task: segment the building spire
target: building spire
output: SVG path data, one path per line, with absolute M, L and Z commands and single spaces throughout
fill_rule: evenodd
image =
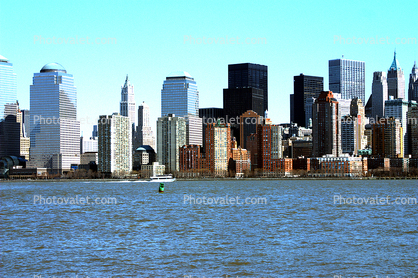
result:
M 389 70 L 395 70 L 395 71 L 399 69 L 400 69 L 398 60 L 396 58 L 396 48 L 394 52 L 394 57 L 393 61 Z
M 124 87 L 128 87 L 128 81 L 129 83 L 128 75 L 127 73 L 125 82 Z

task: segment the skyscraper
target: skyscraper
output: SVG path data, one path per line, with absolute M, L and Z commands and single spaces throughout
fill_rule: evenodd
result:
M 252 110 L 258 114 L 264 116 L 263 105 L 263 90 L 255 88 L 240 88 L 234 89 L 229 88 L 223 90 L 223 98 L 224 112 L 226 117 L 231 118 L 237 118 L 248 110 Z
M 403 157 L 403 142 L 402 129 L 401 124 L 399 120 L 394 118 L 384 118 L 376 123 L 372 124 L 372 154 L 377 157 L 388 158 L 392 158 Z
M 178 117 L 184 117 L 187 115 L 193 115 L 198 116 L 199 110 L 199 93 L 197 87 L 196 82 L 192 76 L 188 73 L 184 71 L 180 71 L 178 72 L 174 72 L 167 76 L 163 84 L 163 87 L 161 91 L 161 116 L 163 117 L 169 114 L 174 114 Z
M 400 68 L 399 63 L 396 58 L 396 52 L 394 52 L 394 58 L 392 63 L 388 71 L 387 77 L 388 87 L 388 95 L 394 97 L 394 99 L 403 98 L 401 99 L 405 98 L 405 80 L 403 70 Z
M 121 94 L 120 111 L 120 115 L 127 117 L 130 119 L 132 126 L 134 130 L 136 120 L 135 113 L 136 113 L 135 108 L 135 102 L 134 87 L 130 82 L 127 74 L 124 85 L 121 88 Z
M 357 155 L 359 150 L 363 149 L 367 144 L 367 139 L 364 134 L 365 130 L 365 110 L 363 104 L 361 100 L 356 98 L 351 101 L 350 108 L 350 114 L 343 117 L 341 121 L 341 137 L 342 153 L 348 153 L 352 155 Z
M 216 175 L 226 175 L 228 168 L 228 162 L 231 155 L 231 132 L 229 124 L 221 124 L 218 119 L 218 123 L 208 124 L 206 130 L 206 138 L 205 136 L 206 144 L 205 143 L 206 149 L 205 148 L 206 157 L 206 164 L 210 172 L 212 172 Z
M 134 149 L 136 150 L 139 147 L 143 145 L 148 145 L 155 149 L 155 138 L 153 134 L 152 129 L 150 125 L 150 109 L 148 105 L 144 102 L 142 104 L 138 106 L 138 122 L 137 131 Z
M 188 115 L 184 117 L 186 122 L 186 145 L 197 145 L 202 146 L 202 126 L 203 128 L 202 120 L 200 117 L 193 115 Z
M 360 98 L 364 104 L 365 102 L 365 62 L 343 59 L 329 60 L 329 90 L 335 93 L 340 93 L 343 99 L 352 99 L 356 97 Z
M 64 67 L 57 63 L 49 63 L 44 66 L 39 73 L 34 73 L 33 83 L 30 87 L 30 126 L 31 130 L 30 139 L 30 164 L 32 167 L 49 168 L 59 170 L 67 171 L 71 168 L 71 164 L 79 164 L 80 160 L 80 123 L 77 119 L 77 95 L 74 83 L 73 75 L 67 73 Z
M 384 117 L 385 105 L 385 101 L 388 100 L 388 88 L 386 74 L 385 72 L 374 72 L 373 76 L 372 91 L 372 96 L 371 94 L 372 100 L 372 118 L 374 118 L 378 119 Z
M 409 83 L 408 96 L 408 100 L 410 101 L 414 100 L 418 102 L 418 94 L 415 92 L 418 92 L 417 88 L 418 84 L 418 67 L 416 66 L 416 62 L 415 60 L 410 76 Z
M 8 59 L 1 55 L 0 56 L 0 121 L 6 117 L 5 113 L 5 105 L 8 104 L 16 103 L 17 97 L 17 80 L 16 75 L 13 70 L 13 65 Z
M 408 153 L 408 148 L 407 129 L 407 125 L 408 101 L 407 101 L 403 99 L 395 99 L 391 96 L 390 95 L 390 99 L 385 102 L 385 117 L 389 118 L 392 117 L 399 120 L 399 121 L 402 128 L 403 148 L 404 146 L 403 152 L 406 156 Z
M 302 73 L 298 76 L 294 76 L 293 85 L 294 83 L 294 90 L 293 111 L 298 111 L 294 115 L 294 120 L 293 122 L 298 124 L 298 126 L 305 126 L 308 120 L 305 116 L 305 103 L 308 98 L 317 98 L 323 90 L 323 77 L 309 76 Z
M 263 99 L 263 106 L 262 111 L 258 114 L 264 116 L 264 112 L 268 109 L 268 67 L 264 65 L 248 63 L 244 63 L 240 64 L 232 64 L 228 65 L 228 89 L 247 88 L 253 88 L 262 89 Z M 241 114 L 245 112 L 244 110 Z
M 170 114 L 166 116 L 158 118 L 157 123 L 157 159 L 159 163 L 165 165 L 168 172 L 172 172 L 179 171 L 179 148 L 186 145 L 186 120 L 182 117 L 176 117 L 176 115 Z
M 315 102 L 316 98 L 310 97 L 306 99 L 305 106 L 305 127 L 307 128 L 311 128 L 312 126 L 312 116 L 313 118 L 312 109 L 313 105 Z
M 341 156 L 341 115 L 339 109 L 338 101 L 334 97 L 332 91 L 325 91 L 320 93 L 313 106 L 313 155 L 317 157 L 329 154 L 336 156 Z
M 127 174 L 132 170 L 132 136 L 131 134 L 132 130 L 130 118 L 121 115 L 118 113 L 113 113 L 113 115 L 100 115 L 98 122 L 98 170 L 103 173 L 114 175 Z
M 415 103 L 415 105 L 410 105 L 408 112 L 408 143 L 409 149 L 408 153 L 412 154 L 413 159 L 414 158 L 418 158 L 418 107 Z

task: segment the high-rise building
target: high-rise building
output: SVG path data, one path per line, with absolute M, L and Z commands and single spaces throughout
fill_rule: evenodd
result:
M 418 93 L 415 92 L 418 92 L 417 88 L 418 86 L 418 68 L 416 65 L 416 60 L 415 62 L 410 75 L 408 93 L 408 100 L 410 101 L 414 100 L 418 102 Z
M 305 114 L 305 127 L 310 128 L 312 127 L 312 117 L 313 117 L 312 113 L 312 109 L 313 105 L 315 102 L 316 98 L 310 97 L 306 99 L 305 106 L 305 110 L 304 108 Z
M 94 139 L 98 137 L 98 126 L 97 125 L 93 125 L 92 138 Z
M 365 102 L 365 62 L 343 59 L 329 60 L 329 90 L 335 93 L 340 93 L 343 99 L 352 99 L 357 97 L 361 99 L 364 104 Z
M 128 174 L 132 169 L 132 130 L 131 121 L 128 117 L 120 115 L 119 113 L 114 113 L 111 115 L 103 115 L 99 116 L 98 125 L 98 170 L 103 173 L 114 176 Z
M 130 82 L 127 74 L 124 85 L 121 88 L 121 94 L 120 111 L 120 115 L 123 116 L 127 117 L 130 119 L 132 127 L 133 127 L 134 129 L 136 120 L 135 113 L 136 113 L 135 108 L 135 102 L 134 87 Z
M 408 116 L 408 141 L 409 151 L 408 153 L 412 155 L 413 158 L 418 158 L 418 106 L 416 105 L 412 105 L 409 107 Z
M 343 153 L 348 153 L 351 155 L 357 155 L 359 150 L 363 149 L 367 144 L 367 139 L 364 134 L 365 130 L 365 116 L 364 107 L 361 100 L 356 98 L 351 101 L 350 110 L 350 114 L 342 117 L 341 124 L 341 144 Z
M 407 129 L 407 125 L 408 101 L 405 100 L 401 98 L 397 99 L 393 99 L 392 95 L 391 97 L 390 95 L 390 99 L 385 102 L 385 117 L 389 118 L 392 117 L 399 120 L 400 123 L 402 128 L 402 132 L 403 144 L 404 148 L 403 152 L 406 156 L 408 154 L 408 150 Z
M 77 95 L 73 75 L 67 73 L 64 67 L 57 63 L 49 63 L 44 66 L 39 73 L 34 73 L 33 83 L 30 87 L 30 106 L 31 110 L 30 115 L 30 167 L 49 168 L 61 171 L 67 171 L 71 169 L 71 164 L 79 164 L 80 160 L 80 123 L 77 119 Z
M 290 94 L 290 111 L 289 109 L 290 113 L 290 123 L 293 123 L 295 120 L 294 102 L 294 98 L 295 96 L 294 94 Z
M 356 155 L 358 154 L 358 150 L 364 149 L 367 145 L 367 138 L 365 134 L 366 119 L 365 114 L 365 108 L 363 102 L 358 98 L 354 98 L 351 103 L 350 108 L 350 114 L 351 116 L 356 118 L 357 123 L 355 126 L 356 131 L 355 146 L 354 154 Z
M 30 120 L 29 110 L 22 110 L 18 109 L 17 116 L 17 122 L 19 122 L 20 126 L 20 156 L 26 158 L 24 159 L 29 160 L 30 156 L 29 152 L 30 148 L 30 138 L 26 128 L 28 127 L 28 131 L 30 129 L 28 123 Z
M 199 117 L 202 118 L 202 142 L 203 150 L 205 150 L 205 146 L 206 142 L 204 138 L 205 138 L 205 135 L 207 124 L 216 123 L 217 119 L 221 119 L 225 120 L 224 117 L 224 109 L 222 108 L 218 108 L 212 107 L 210 108 L 199 108 Z
M 264 115 L 263 106 L 263 90 L 255 88 L 229 88 L 223 90 L 223 101 L 225 117 L 232 118 L 237 118 L 248 110 L 252 110 L 259 115 Z
M 215 175 L 226 175 L 228 170 L 228 162 L 231 155 L 231 130 L 229 124 L 221 124 L 219 120 L 218 123 L 208 124 L 206 130 L 206 138 L 205 136 L 206 144 L 206 148 L 205 152 L 206 158 L 206 165 L 210 172 L 215 173 Z
M 307 127 L 306 123 L 310 120 L 305 117 L 306 114 L 305 107 L 306 100 L 309 98 L 317 98 L 322 91 L 324 90 L 323 85 L 323 77 L 309 76 L 302 73 L 298 76 L 294 76 L 293 85 L 294 83 L 294 92 L 293 111 L 297 111 L 297 113 L 294 113 L 294 118 L 293 122 L 298 124 L 299 126 L 303 126 Z
M 402 127 L 399 119 L 391 118 L 383 118 L 377 122 L 372 125 L 372 152 L 373 156 L 377 157 L 386 158 L 392 158 L 403 157 L 403 144 Z
M 88 152 L 98 152 L 98 142 L 97 137 L 93 138 L 94 137 L 88 138 L 90 139 L 82 137 L 80 137 L 80 154 L 82 154 Z
M 394 99 L 403 98 L 401 99 L 405 98 L 405 79 L 403 70 L 400 68 L 398 60 L 396 58 L 396 52 L 394 52 L 394 58 L 392 63 L 388 71 L 387 77 L 388 89 L 388 96 L 393 96 Z
M 186 145 L 197 145 L 202 146 L 202 120 L 200 117 L 193 115 L 188 115 L 184 117 L 186 122 Z
M 338 102 L 331 91 L 323 91 L 318 97 L 313 106 L 313 155 L 317 157 L 330 154 L 330 155 L 339 156 L 341 155 L 341 114 L 340 114 Z
M 198 116 L 199 110 L 199 93 L 197 87 L 196 82 L 192 76 L 188 73 L 184 71 L 180 71 L 178 72 L 174 72 L 167 76 L 163 84 L 163 87 L 161 91 L 161 116 L 164 117 L 169 115 L 167 114 L 174 114 L 178 117 L 184 117 L 187 115 L 193 115 Z
M 240 64 L 232 64 L 228 65 L 228 89 L 251 88 L 255 88 L 263 90 L 262 94 L 263 96 L 263 104 L 261 113 L 256 112 L 264 116 L 264 112 L 268 109 L 268 67 L 264 65 L 248 63 L 242 63 Z M 241 114 L 246 111 L 243 111 Z
M 177 117 L 173 114 L 169 114 L 166 116 L 158 118 L 157 123 L 157 161 L 161 164 L 166 166 L 166 171 L 171 172 L 179 171 L 179 148 L 186 145 L 186 120 L 182 117 Z
M 5 115 L 5 104 L 12 104 L 16 103 L 17 99 L 17 78 L 14 72 L 12 63 L 10 63 L 8 59 L 1 55 L 0 56 L 0 120 L 4 119 L 8 115 Z
M 0 158 L 6 156 L 21 156 L 20 145 L 20 124 L 17 120 L 17 115 L 7 115 L 6 118 L 0 121 Z
M 239 138 L 239 145 L 242 149 L 246 149 L 247 147 L 247 143 L 246 145 L 247 138 L 250 134 L 258 132 L 257 131 L 257 125 L 262 124 L 262 117 L 253 111 L 249 110 L 244 113 L 240 116 L 240 120 L 239 122 L 240 126 L 239 131 L 240 129 L 240 136 L 237 140 L 237 142 Z
M 338 102 L 339 110 L 341 117 L 348 115 L 350 115 L 350 107 L 352 99 L 346 99 L 342 98 L 342 95 L 338 93 L 333 93 L 334 97 L 337 101 Z
M 388 88 L 386 74 L 385 72 L 374 72 L 373 76 L 372 91 L 372 117 L 376 119 L 376 120 L 384 117 L 385 105 L 385 101 L 388 100 Z
M 152 129 L 150 125 L 150 109 L 148 105 L 144 102 L 142 104 L 138 106 L 138 123 L 135 142 L 134 143 L 134 148 L 135 150 L 139 147 L 143 145 L 148 145 L 155 149 L 155 137 L 154 137 Z

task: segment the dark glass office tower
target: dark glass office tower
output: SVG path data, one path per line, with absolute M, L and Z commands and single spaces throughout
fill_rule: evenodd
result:
M 267 66 L 258 64 L 246 63 L 241 64 L 234 64 L 228 65 L 228 89 L 247 88 L 254 88 L 263 90 L 263 113 L 258 115 L 264 116 L 264 112 L 268 109 L 268 77 Z M 244 110 L 240 115 L 245 112 Z
M 259 115 L 264 115 L 263 104 L 263 90 L 255 88 L 239 88 L 235 89 L 229 88 L 224 90 L 223 96 L 224 110 L 225 117 L 231 118 L 235 118 L 241 116 L 245 111 L 252 110 Z
M 305 116 L 305 107 L 306 99 L 312 97 L 317 99 L 319 95 L 323 90 L 323 77 L 310 76 L 302 74 L 298 76 L 294 76 L 294 92 L 293 107 L 294 115 L 293 113 L 294 118 L 293 122 L 300 126 L 305 126 L 306 121 Z

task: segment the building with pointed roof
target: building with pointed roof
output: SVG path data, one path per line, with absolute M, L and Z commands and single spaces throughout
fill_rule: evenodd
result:
M 126 75 L 125 83 L 124 84 L 121 88 L 121 96 L 120 109 L 120 113 L 121 115 L 129 118 L 134 129 L 135 126 L 136 120 L 135 102 L 134 87 L 133 84 L 132 86 L 129 80 L 128 75 Z
M 405 82 L 404 73 L 400 66 L 398 61 L 396 57 L 396 50 L 394 53 L 394 58 L 392 63 L 388 71 L 387 77 L 388 89 L 388 96 L 393 96 L 395 100 L 396 99 L 401 98 L 405 98 Z
M 410 75 L 408 93 L 408 100 L 410 101 L 414 100 L 418 102 L 418 68 L 415 61 Z

